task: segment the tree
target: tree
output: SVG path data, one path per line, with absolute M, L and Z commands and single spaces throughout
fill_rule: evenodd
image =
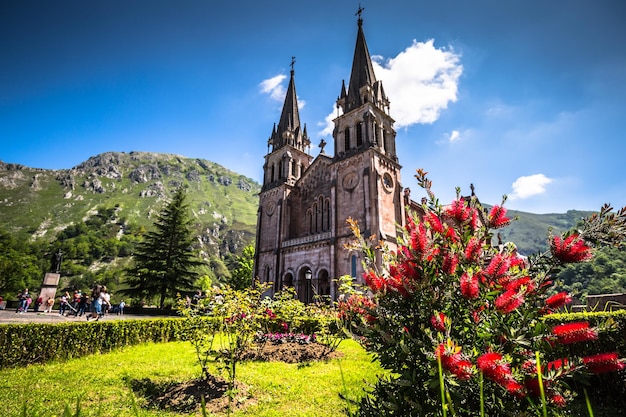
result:
M 156 230 L 146 233 L 144 240 L 138 244 L 134 257 L 134 265 L 127 270 L 126 288 L 120 291 L 130 296 L 148 298 L 155 295 L 159 295 L 159 307 L 163 308 L 167 296 L 174 298 L 178 292 L 186 291 L 191 289 L 198 274 L 194 269 L 203 263 L 196 258 L 192 247 L 193 237 L 190 227 L 192 222 L 189 218 L 185 187 L 180 187 L 176 191 L 171 201 L 159 214 L 154 224 Z
M 231 277 L 228 281 L 228 283 L 234 290 L 243 290 L 252 286 L 254 257 L 255 252 L 254 248 L 251 244 L 243 249 L 242 255 L 236 257 L 234 264 L 234 268 L 231 273 Z

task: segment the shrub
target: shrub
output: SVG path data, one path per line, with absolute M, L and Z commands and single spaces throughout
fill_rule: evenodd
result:
M 573 394 L 566 382 L 587 372 L 623 369 L 625 365 L 615 352 L 592 356 L 604 352 L 590 351 L 562 357 L 562 347 L 595 342 L 602 331 L 611 329 L 611 323 L 590 323 L 583 320 L 567 324 L 553 325 L 542 317 L 570 300 L 566 293 L 548 298 L 552 285 L 551 276 L 567 263 L 584 261 L 590 257 L 594 246 L 623 243 L 626 235 L 626 207 L 616 214 L 607 206 L 583 223 L 581 230 L 550 237 L 550 250 L 526 259 L 518 256 L 512 245 L 501 250 L 491 246 L 491 230 L 506 226 L 510 221 L 502 204 L 486 211 L 475 197 L 461 197 L 457 188 L 457 198 L 447 208 L 440 205 L 431 189 L 431 183 L 424 171 L 418 170 L 416 177 L 429 196 L 418 213 L 410 213 L 395 252 L 382 248 L 382 268 L 376 268 L 378 242 L 362 236 L 355 222 L 350 221 L 356 239 L 354 248 L 365 252 L 367 294 L 353 295 L 341 306 L 342 314 L 353 318 L 352 326 L 361 334 L 364 345 L 392 375 L 377 381 L 371 396 L 362 401 L 361 415 L 388 415 L 417 416 L 447 414 L 466 416 L 487 415 L 535 415 L 542 409 L 559 416 Z

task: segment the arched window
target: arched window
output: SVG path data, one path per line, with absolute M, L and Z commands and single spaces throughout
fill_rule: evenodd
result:
M 320 213 L 319 224 L 319 231 L 322 232 L 325 230 L 325 221 L 326 215 L 324 203 L 324 200 L 322 196 L 320 196 L 319 199 L 318 205 Z
M 357 276 L 357 257 L 356 255 L 352 255 L 351 258 L 351 276 L 354 280 Z
M 331 219 L 330 212 L 330 201 L 328 198 L 325 202 L 325 209 L 326 215 L 325 217 L 326 223 L 325 227 L 326 231 L 330 231 L 331 229 L 331 224 L 330 217 Z
M 275 180 L 275 166 L 276 165 L 272 164 L 271 169 L 271 178 L 270 182 L 274 182 Z
M 344 132 L 344 151 L 348 151 L 350 148 L 350 131 L 348 127 L 347 127 Z
M 356 144 L 357 148 L 361 147 L 363 143 L 362 123 L 360 122 L 356 124 Z
M 375 122 L 374 126 L 375 138 L 376 144 L 382 148 L 384 150 L 386 150 L 386 144 L 380 140 L 380 128 Z
M 309 209 L 308 211 L 307 209 L 307 214 L 308 230 L 309 234 L 313 234 L 313 213 L 311 209 Z

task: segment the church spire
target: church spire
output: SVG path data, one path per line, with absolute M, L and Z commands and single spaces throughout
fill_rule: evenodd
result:
M 362 27 L 363 21 L 361 14 L 364 9 L 360 7 L 357 13 L 358 17 L 358 30 L 354 55 L 353 59 L 352 68 L 345 104 L 344 112 L 348 112 L 362 105 L 364 100 L 361 89 L 366 86 L 374 86 L 376 79 Z
M 308 140 L 302 132 L 299 114 L 294 73 L 295 57 L 292 56 L 290 78 L 282 111 L 278 125 L 272 133 L 271 141 L 273 144 L 273 151 L 287 145 L 291 145 L 297 148 L 302 148 Z

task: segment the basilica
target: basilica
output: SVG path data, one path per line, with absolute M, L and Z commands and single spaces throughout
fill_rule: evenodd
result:
M 381 81 L 376 79 L 363 30 L 363 21 L 359 12 L 357 23 L 357 35 L 349 83 L 342 81 L 337 103 L 339 114 L 334 120 L 334 152 L 330 156 L 324 148 L 326 144 L 322 139 L 319 153 L 315 158 L 309 154 L 311 140 L 299 116 L 293 62 L 284 103 L 278 124 L 274 126 L 268 141 L 268 152 L 265 157 L 263 182 L 259 202 L 255 249 L 254 276 L 263 282 L 272 282 L 272 294 L 288 286 L 294 286 L 300 300 L 309 303 L 317 296 L 327 296 L 334 300 L 338 297 L 336 278 L 349 275 L 358 282 L 362 282 L 363 268 L 361 254 L 346 247 L 353 238 L 347 219 L 351 218 L 357 221 L 364 236 L 373 236 L 393 249 L 396 243 L 396 227 L 404 223 L 406 203 L 400 176 L 401 168 L 396 150 L 394 121 L 389 114 L 389 101 Z

